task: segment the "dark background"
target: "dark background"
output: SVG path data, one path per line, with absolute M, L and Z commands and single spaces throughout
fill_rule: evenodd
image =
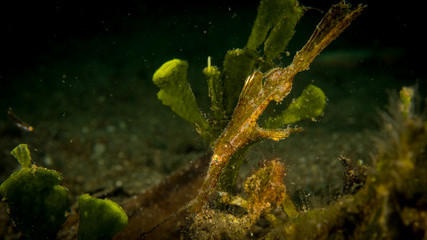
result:
M 0 6 L 1 56 L 2 62 L 0 70 L 1 81 L 8 81 L 7 77 L 28 67 L 40 63 L 40 56 L 48 54 L 54 45 L 69 38 L 90 38 L 134 31 L 144 22 L 150 21 L 154 25 L 158 19 L 172 12 L 186 14 L 196 13 L 202 9 L 209 9 L 220 12 L 227 12 L 229 8 L 233 10 L 246 9 L 254 9 L 254 18 L 258 2 L 253 0 L 241 2 L 233 1 L 137 1 L 78 1 L 1 1 Z M 393 3 L 389 1 L 368 1 L 347 1 L 355 5 L 361 2 L 369 6 L 351 27 L 352 34 L 347 36 L 356 46 L 381 47 L 397 46 L 406 50 L 412 58 L 422 58 L 423 43 L 421 19 L 423 15 L 421 6 L 404 3 L 400 1 Z M 336 1 L 301 0 L 301 4 L 325 11 Z M 305 15 L 319 15 L 311 10 Z M 422 70 L 413 65 L 413 70 L 418 72 Z

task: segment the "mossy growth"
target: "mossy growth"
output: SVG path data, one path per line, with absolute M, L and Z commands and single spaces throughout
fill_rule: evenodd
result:
M 8 202 L 9 214 L 20 231 L 32 239 L 55 239 L 56 233 L 59 227 L 66 220 L 66 214 L 69 209 L 68 204 L 68 190 L 64 187 L 60 185 L 63 178 L 61 174 L 54 170 L 38 167 L 32 163 L 29 150 L 26 144 L 19 144 L 11 153 L 18 160 L 21 165 L 22 169 L 15 172 L 0 185 L 0 196 Z
M 127 226 L 128 218 L 126 214 L 118 204 L 108 199 L 97 199 L 92 197 L 88 194 L 85 194 L 78 197 L 79 210 L 80 214 L 80 220 L 78 234 L 78 240 L 94 240 L 109 239 L 122 229 Z

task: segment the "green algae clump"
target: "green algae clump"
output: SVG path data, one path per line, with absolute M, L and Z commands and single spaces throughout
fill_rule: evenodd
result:
M 79 196 L 78 200 L 80 216 L 80 221 L 78 233 L 78 240 L 86 240 L 109 239 L 127 226 L 128 218 L 126 214 L 118 204 L 108 199 L 98 199 L 91 197 L 88 193 L 83 195 Z
M 63 179 L 62 175 L 57 171 L 36 166 L 32 161 L 27 144 L 21 144 L 10 152 L 18 160 L 21 165 L 22 169 L 15 172 L 0 185 L 0 196 L 7 202 L 9 215 L 19 230 L 25 235 L 31 239 L 55 239 L 60 226 L 65 222 L 66 218 L 69 214 L 68 195 L 68 190 L 64 187 L 60 185 Z M 78 234 L 78 239 L 82 240 L 87 239 L 108 239 L 121 230 L 127 225 L 128 219 L 122 208 L 115 202 L 108 200 L 95 199 L 86 194 L 78 198 L 81 216 Z
M 61 224 L 65 221 L 68 209 L 68 190 L 64 187 L 60 185 L 63 178 L 61 174 L 54 170 L 38 167 L 31 162 L 30 152 L 26 144 L 21 144 L 10 153 L 16 157 L 21 165 L 22 169 L 14 173 L 0 185 L 0 194 L 7 203 L 9 210 L 9 214 L 20 231 L 24 234 L 32 239 L 54 239 L 57 231 Z

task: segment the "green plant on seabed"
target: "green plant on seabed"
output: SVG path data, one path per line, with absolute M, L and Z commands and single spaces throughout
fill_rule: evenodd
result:
M 31 159 L 30 152 L 26 144 L 20 144 L 10 152 L 18 161 L 21 165 L 22 169 L 15 172 L 4 181 L 0 186 L 0 196 L 8 203 L 8 212 L 14 223 L 20 231 L 31 239 L 56 239 L 56 234 L 61 224 L 65 221 L 69 211 L 68 200 L 68 190 L 64 187 L 60 185 L 63 178 L 61 174 L 57 171 L 36 166 Z M 98 199 L 91 197 L 88 193 L 78 197 L 80 216 L 80 222 L 78 232 L 78 240 L 95 239 L 109 239 L 126 226 L 128 220 L 127 216 L 119 205 L 112 201 L 107 199 Z
M 212 227 L 204 225 L 204 219 L 217 219 L 214 223 L 222 222 L 232 230 L 233 223 L 237 223 L 235 229 L 227 233 L 228 236 L 242 236 L 250 226 L 263 214 L 267 214 L 272 207 L 285 202 L 283 210 L 292 216 L 296 211 L 286 194 L 283 179 L 283 165 L 278 161 L 266 162 L 263 168 L 249 178 L 245 186 L 249 199 L 230 196 L 231 191 L 234 187 L 239 169 L 248 150 L 252 145 L 264 139 L 280 140 L 289 136 L 291 133 L 301 131 L 301 128 L 282 127 L 304 119 L 317 117 L 322 114 L 325 106 L 325 96 L 322 90 L 310 84 L 297 99 L 291 103 L 284 112 L 261 123 L 257 120 L 271 101 L 280 102 L 288 95 L 292 88 L 293 79 L 296 74 L 307 69 L 316 56 L 344 30 L 361 12 L 365 6 L 361 5 L 353 9 L 343 1 L 333 6 L 317 26 L 311 37 L 303 48 L 295 54 L 292 62 L 285 68 L 276 68 L 274 63 L 284 51 L 294 32 L 295 26 L 306 9 L 295 0 L 276 1 L 272 0 L 261 0 L 256 19 L 246 46 L 242 49 L 229 50 L 224 59 L 222 71 L 217 67 L 212 65 L 208 56 L 208 65 L 203 71 L 207 81 L 211 105 L 209 118 L 204 116 L 199 109 L 197 102 L 187 80 L 188 62 L 176 58 L 163 64 L 153 75 L 153 82 L 159 87 L 158 98 L 180 116 L 193 124 L 199 134 L 209 143 L 213 150 L 208 172 L 196 198 L 183 208 L 196 215 L 193 228 L 201 230 Z M 247 217 L 238 219 L 232 215 L 219 213 L 208 207 L 208 203 L 215 192 L 219 192 L 224 203 L 241 205 L 248 211 Z M 264 51 L 258 51 L 262 45 Z M 270 186 L 271 181 L 277 183 Z

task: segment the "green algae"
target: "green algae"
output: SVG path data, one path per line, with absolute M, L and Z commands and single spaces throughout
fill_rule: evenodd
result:
M 127 226 L 128 218 L 126 214 L 118 204 L 108 199 L 98 199 L 94 198 L 88 194 L 85 194 L 78 197 L 80 220 L 78 234 L 78 240 L 86 240 L 109 239 L 125 227 Z
M 209 126 L 208 124 L 202 115 L 190 86 L 187 80 L 187 75 L 188 63 L 185 61 L 177 59 L 173 59 L 163 64 L 153 75 L 153 81 L 157 86 L 161 88 L 157 95 L 164 105 L 171 107 L 173 111 L 186 120 L 194 124 L 197 131 L 203 136 L 207 133 Z
M 400 106 L 402 113 L 405 118 L 410 118 L 409 114 L 411 113 L 413 106 L 414 89 L 407 87 L 403 87 L 399 93 L 401 101 L 401 105 Z
M 17 159 L 20 164 L 22 168 L 31 168 L 31 166 L 33 163 L 31 158 L 29 149 L 27 144 L 20 144 L 10 152 L 11 155 Z
M 208 86 L 208 93 L 211 100 L 211 114 L 201 114 L 198 105 L 187 79 L 187 71 L 188 65 L 186 61 L 177 59 L 170 60 L 161 66 L 153 75 L 153 82 L 160 88 L 158 98 L 180 116 L 193 124 L 201 136 L 213 147 L 230 122 L 240 98 L 247 79 L 258 69 L 268 72 L 274 65 L 272 61 L 278 58 L 284 51 L 289 41 L 295 33 L 294 28 L 304 12 L 303 7 L 295 0 L 278 1 L 264 0 L 260 2 L 257 16 L 246 46 L 242 49 L 229 50 L 225 55 L 222 69 L 216 66 L 211 66 L 208 56 L 208 66 L 203 70 Z M 229 181 L 222 181 L 221 188 L 231 190 L 234 185 L 236 177 L 247 151 L 241 151 L 241 154 L 232 155 L 231 163 L 224 168 L 224 175 L 220 177 Z M 251 87 L 245 89 L 251 89 L 252 93 L 246 92 L 247 98 L 254 98 L 258 92 Z M 278 132 L 271 131 L 262 133 L 266 136 L 270 134 L 279 136 L 284 134 Z M 299 116 L 297 120 L 302 120 L 308 117 L 312 118 L 307 112 L 304 116 Z M 264 43 L 264 51 L 257 50 Z M 307 104 L 316 104 L 313 99 Z M 261 87 L 262 77 L 259 81 Z M 291 112 L 286 114 L 290 116 Z
M 208 86 L 208 94 L 211 100 L 211 110 L 213 114 L 213 118 L 218 120 L 226 118 L 225 117 L 225 115 L 223 103 L 223 90 L 220 70 L 215 66 L 211 66 L 210 63 L 210 56 L 208 59 L 208 66 L 203 70 L 203 74 L 205 75 Z
M 287 44 L 294 34 L 294 28 L 304 12 L 304 8 L 295 0 L 281 1 L 265 0 L 260 3 L 257 17 L 247 44 L 245 48 L 229 50 L 225 56 L 222 71 L 217 66 L 211 66 L 208 56 L 208 66 L 204 71 L 207 80 L 212 112 L 206 120 L 207 128 L 201 128 L 201 124 L 195 124 L 198 131 L 203 138 L 208 141 L 213 150 L 210 167 L 198 195 L 187 207 L 190 212 L 203 215 L 202 211 L 206 208 L 209 197 L 218 189 L 227 193 L 231 192 L 235 184 L 237 174 L 248 150 L 251 146 L 265 139 L 271 139 L 277 141 L 287 137 L 292 133 L 301 131 L 301 128 L 279 128 L 285 125 L 297 122 L 307 118 L 311 119 L 323 114 L 326 103 L 326 98 L 323 91 L 310 84 L 297 99 L 291 103 L 285 111 L 277 116 L 266 121 L 266 129 L 260 127 L 257 122 L 260 116 L 271 101 L 280 102 L 288 95 L 292 88 L 294 76 L 300 72 L 307 70 L 310 64 L 318 54 L 344 30 L 361 12 L 364 6 L 360 5 L 354 9 L 344 2 L 334 5 L 321 21 L 304 47 L 296 53 L 291 64 L 284 68 L 276 68 L 273 63 L 286 48 Z M 159 98 L 165 105 L 169 106 L 179 115 L 191 122 L 197 122 L 196 117 L 192 118 L 187 117 L 181 109 L 186 109 L 198 116 L 202 116 L 186 79 L 187 62 L 175 59 L 166 63 L 156 71 L 153 77 L 154 83 L 160 87 Z M 282 206 L 290 216 L 296 215 L 294 206 Z M 179 86 L 185 86 L 185 90 L 164 82 L 180 82 Z M 190 97 L 186 99 L 176 97 L 182 92 Z M 181 70 L 175 67 L 168 66 L 182 64 Z M 263 44 L 265 49 L 261 52 L 257 49 Z M 233 217 L 225 217 L 231 221 L 235 221 Z M 215 213 L 211 216 L 222 218 Z M 160 82 L 159 79 L 168 79 Z M 171 99 L 168 103 L 165 99 Z
M 54 170 L 39 167 L 32 163 L 31 156 L 27 144 L 20 144 L 10 152 L 18 161 L 21 165 L 22 169 L 15 172 L 4 181 L 0 186 L 0 195 L 3 200 L 7 202 L 9 215 L 19 230 L 25 235 L 31 239 L 56 239 L 56 234 L 60 227 L 66 220 L 70 210 L 69 208 L 68 189 L 60 185 L 63 179 L 62 174 Z M 79 197 L 80 217 L 79 233 L 78 239 L 108 239 L 121 230 L 127 225 L 127 216 L 118 204 L 110 200 L 105 200 L 95 199 L 86 194 Z
M 198 105 L 187 79 L 187 72 L 188 64 L 185 60 L 173 59 L 163 64 L 153 75 L 153 82 L 159 87 L 158 98 L 180 116 L 193 124 L 201 136 L 212 145 L 226 126 L 232 115 L 237 104 L 246 79 L 257 69 L 267 71 L 274 67 L 272 61 L 278 58 L 284 51 L 289 41 L 295 33 L 294 28 L 304 12 L 303 8 L 294 0 L 279 1 L 263 0 L 260 4 L 257 17 L 247 44 L 243 49 L 236 49 L 230 50 L 225 54 L 222 70 L 215 66 L 211 66 L 209 61 L 208 66 L 203 71 L 207 81 L 209 97 L 211 98 L 211 118 L 206 118 L 200 111 Z M 256 49 L 264 42 L 264 51 L 260 52 Z
M 277 58 L 285 49 L 295 32 L 295 27 L 304 12 L 304 8 L 299 5 L 298 1 L 294 0 L 278 1 L 273 1 L 264 0 L 259 3 L 258 14 L 253 26 L 246 48 L 254 50 L 264 43 L 264 53 L 267 63 Z
M 20 231 L 32 239 L 54 239 L 57 231 L 66 218 L 66 214 L 69 210 L 68 203 L 68 190 L 64 187 L 60 185 L 63 178 L 61 174 L 57 171 L 38 167 L 32 164 L 29 150 L 26 144 L 21 144 L 10 153 L 17 158 L 23 169 L 15 172 L 0 185 L 0 195 L 8 202 L 9 214 Z
M 239 97 L 241 88 L 242 89 L 246 79 L 254 70 L 256 66 L 256 61 L 259 57 L 259 53 L 254 50 L 248 49 L 234 49 L 228 51 L 224 59 L 223 69 L 224 98 L 225 110 L 228 116 L 231 116 L 237 104 Z
M 311 84 L 303 90 L 302 94 L 289 105 L 287 109 L 277 116 L 275 117 L 271 117 L 264 122 L 265 127 L 270 128 L 278 128 L 288 124 L 295 123 L 304 119 L 311 119 L 322 115 L 324 111 L 326 104 L 326 97 L 323 91 L 319 88 Z

